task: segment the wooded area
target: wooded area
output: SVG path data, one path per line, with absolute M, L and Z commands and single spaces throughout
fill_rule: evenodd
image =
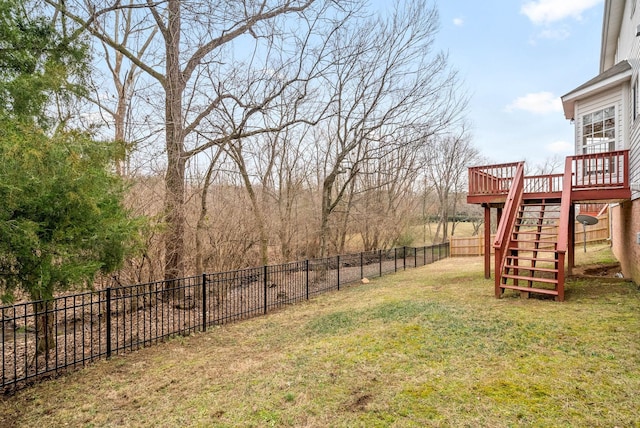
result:
M 421 221 L 422 211 L 437 214 L 444 220 L 435 241 L 445 240 L 447 219 L 459 209 L 467 164 L 477 157 L 464 121 L 466 98 L 455 70 L 448 64 L 447 55 L 432 48 L 438 27 L 437 9 L 425 1 L 395 3 L 389 11 L 375 11 L 367 1 L 336 2 L 319 0 L 204 2 L 171 0 L 164 2 L 96 2 L 45 0 L 57 23 L 85 36 L 92 53 L 90 88 L 85 98 L 68 108 L 73 124 L 92 127 L 99 136 L 119 142 L 123 150 L 115 170 L 131 183 L 127 206 L 152 220 L 145 234 L 146 248 L 141 257 L 131 259 L 115 280 L 126 283 L 319 256 L 354 250 L 370 250 L 413 242 L 407 226 Z
M 479 216 L 463 207 L 466 167 L 478 158 L 465 118 L 467 95 L 446 54 L 433 49 L 439 23 L 436 6 L 426 1 L 399 1 L 379 9 L 365 0 L 337 2 L 329 0 L 160 1 L 48 0 L 44 2 L 1 0 L 7 22 L 13 22 L 10 51 L 34 56 L 31 67 L 16 62 L 14 72 L 1 76 L 9 91 L 3 101 L 8 111 L 18 112 L 20 87 L 30 85 L 41 104 L 21 116 L 38 114 L 37 127 L 47 135 L 76 131 L 110 148 L 107 171 L 127 185 L 123 202 L 132 226 L 126 251 L 120 251 L 108 270 L 100 263 L 81 281 L 73 281 L 60 287 L 86 287 L 96 272 L 98 287 L 123 285 L 343 253 L 446 241 L 450 218 Z M 431 242 L 423 242 L 414 229 L 435 217 L 439 224 Z M 51 37 L 50 49 L 25 42 L 28 26 Z M 61 70 L 50 87 L 29 83 L 28 75 L 52 76 L 53 64 Z M 114 229 L 105 226 L 106 240 Z M 9 270 L 19 268 L 9 260 Z

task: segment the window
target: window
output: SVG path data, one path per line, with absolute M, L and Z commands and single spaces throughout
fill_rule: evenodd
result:
M 615 128 L 616 123 L 615 118 L 615 107 L 612 106 L 607 108 L 593 112 L 583 116 L 582 125 L 582 152 L 585 156 L 613 151 L 616 149 Z M 615 157 L 604 156 L 591 156 L 583 160 L 582 173 L 583 176 L 596 176 L 601 177 L 605 174 L 610 174 L 616 170 Z
M 615 107 L 612 106 L 583 116 L 582 150 L 583 154 L 600 153 L 615 150 Z

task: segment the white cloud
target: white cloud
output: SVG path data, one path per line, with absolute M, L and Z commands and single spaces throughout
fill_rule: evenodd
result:
M 571 33 L 566 27 L 560 28 L 551 28 L 547 27 L 536 34 L 531 36 L 529 40 L 529 44 L 536 47 L 540 40 L 564 40 L 570 37 Z
M 525 15 L 535 24 L 549 24 L 553 22 L 559 21 L 569 17 L 580 20 L 583 12 L 601 3 L 603 0 L 534 0 L 523 4 L 521 8 L 521 13 Z
M 464 19 L 459 17 L 453 19 L 453 24 L 456 26 L 460 27 L 464 25 Z
M 565 28 L 561 28 L 559 29 L 546 29 L 542 31 L 538 34 L 538 38 L 544 39 L 561 40 L 567 39 L 570 35 L 570 32 Z
M 556 141 L 546 145 L 546 149 L 550 152 L 555 153 L 569 153 L 573 151 L 574 147 L 572 143 L 564 141 Z
M 510 112 L 516 110 L 522 110 L 537 114 L 543 114 L 562 111 L 561 99 L 550 92 L 540 92 L 538 93 L 531 93 L 524 95 L 526 96 L 519 97 L 506 107 L 506 111 Z

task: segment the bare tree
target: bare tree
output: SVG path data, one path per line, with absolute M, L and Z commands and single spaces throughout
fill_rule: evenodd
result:
M 121 152 L 116 160 L 116 172 L 120 175 L 128 174 L 130 166 L 129 160 L 131 153 L 137 145 L 138 139 L 145 139 L 149 135 L 143 135 L 137 138 L 132 136 L 139 130 L 132 124 L 133 105 L 139 77 L 142 72 L 135 62 L 131 61 L 120 51 L 112 49 L 105 41 L 99 41 L 99 46 L 103 54 L 103 67 L 96 67 L 93 75 L 94 79 L 103 74 L 103 68 L 107 75 L 106 81 L 93 81 L 92 87 L 86 99 L 97 105 L 105 122 L 114 129 L 113 139 L 120 145 Z M 129 47 L 130 51 L 138 60 L 142 59 L 157 33 L 157 28 L 152 22 L 144 26 L 136 25 L 134 17 L 134 0 L 129 0 L 126 8 L 114 10 L 112 20 L 105 19 L 104 15 L 89 23 L 93 31 L 110 35 L 115 43 Z M 111 97 L 105 89 L 105 84 L 112 85 L 115 92 Z
M 404 146 L 381 159 L 367 162 L 363 167 L 362 173 L 358 180 L 362 193 L 359 198 L 356 208 L 354 231 L 358 232 L 362 238 L 364 251 L 390 247 L 399 244 L 407 244 L 403 240 L 413 219 L 412 215 L 416 208 L 419 199 L 415 197 L 415 182 L 418 176 L 417 162 L 418 158 L 418 153 L 413 146 Z
M 208 138 L 206 143 L 199 145 L 194 135 L 206 119 L 211 119 L 212 114 L 222 108 L 223 103 L 234 104 L 244 118 L 258 116 L 265 107 L 280 99 L 285 89 L 306 79 L 309 70 L 289 60 L 300 56 L 294 45 L 289 49 L 271 50 L 278 40 L 294 40 L 301 23 L 314 28 L 319 19 L 332 2 L 320 0 L 227 1 L 217 2 L 173 0 L 140 0 L 123 4 L 119 1 L 44 0 L 50 5 L 89 32 L 101 42 L 118 52 L 160 85 L 164 102 L 164 138 L 166 152 L 165 199 L 164 207 L 167 226 L 165 241 L 165 278 L 172 279 L 182 276 L 184 272 L 185 194 L 185 170 L 188 162 L 211 147 L 233 140 L 240 140 L 261 131 L 245 121 L 246 126 L 237 127 L 232 133 L 221 132 Z M 134 11 L 130 16 L 138 21 L 130 25 L 137 28 L 146 27 L 150 19 L 154 21 L 154 29 L 148 29 L 157 33 L 142 56 L 123 40 L 116 39 L 101 27 L 92 24 L 100 19 L 114 19 L 122 8 Z M 270 79 L 265 98 L 258 100 L 245 97 L 255 91 L 245 91 L 243 75 L 261 69 L 266 76 L 275 64 L 289 64 L 291 73 L 282 80 Z M 234 44 L 243 46 L 243 51 L 231 49 Z M 284 22 L 288 18 L 294 18 L 290 23 Z M 344 8 L 347 2 L 342 2 L 340 7 Z M 249 52 L 245 56 L 238 52 Z M 320 34 L 315 29 L 313 35 Z
M 206 273 L 204 259 L 204 237 L 207 226 L 207 220 L 209 213 L 209 190 L 215 174 L 219 159 L 223 153 L 222 148 L 218 147 L 211 157 L 209 164 L 201 185 L 200 210 L 196 226 L 196 273 L 201 274 Z
M 305 187 L 308 172 L 308 166 L 305 162 L 306 133 L 311 129 L 307 126 L 300 126 L 285 129 L 279 132 L 265 135 L 265 150 L 259 151 L 255 162 L 268 209 L 277 214 L 272 222 L 272 226 L 277 236 L 281 261 L 291 261 L 301 250 L 298 243 L 307 240 L 300 226 L 301 220 L 305 221 L 307 213 L 302 207 L 301 198 L 310 194 Z
M 466 182 L 467 172 L 466 168 L 478 157 L 478 151 L 473 146 L 464 126 L 457 133 L 438 136 L 429 140 L 425 147 L 424 170 L 434 187 L 439 203 L 439 220 L 435 235 L 434 242 L 438 241 L 442 231 L 441 243 L 447 241 L 449 234 L 448 223 L 455 213 Z
M 331 119 L 325 122 L 325 130 L 318 135 L 321 159 L 317 163 L 322 166 L 323 174 L 321 188 L 320 255 L 327 256 L 331 215 L 344 201 L 367 159 L 381 158 L 402 144 L 412 144 L 425 135 L 433 135 L 445 129 L 455 121 L 464 103 L 458 98 L 456 74 L 447 66 L 447 57 L 441 53 L 434 53 L 432 47 L 438 24 L 437 10 L 423 1 L 396 2 L 394 12 L 387 18 L 370 19 L 357 25 L 342 28 L 335 40 L 326 77 L 326 86 L 332 95 Z M 412 134 L 414 138 L 398 138 Z

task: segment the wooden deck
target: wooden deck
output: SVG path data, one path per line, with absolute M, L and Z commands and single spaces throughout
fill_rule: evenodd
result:
M 605 201 L 612 202 L 628 200 L 631 196 L 628 167 L 628 150 L 592 154 L 572 156 L 566 159 L 571 160 L 571 203 Z M 496 207 L 504 205 L 515 176 L 516 170 L 520 162 L 474 167 L 469 168 L 469 190 L 467 198 L 467 203 L 480 204 L 486 204 Z M 548 174 L 550 175 L 524 176 L 524 198 L 529 199 L 561 199 L 566 174 Z
M 629 150 L 566 157 L 564 173 L 533 176 L 524 176 L 524 162 L 482 166 L 469 168 L 469 192 L 467 198 L 468 203 L 482 204 L 485 212 L 484 241 L 485 265 L 485 277 L 490 278 L 490 208 L 498 208 L 498 227 L 493 244 L 495 255 L 495 295 L 500 298 L 505 289 L 516 290 L 527 296 L 531 293 L 550 294 L 560 301 L 564 300 L 565 256 L 568 262 L 569 275 L 574 264 L 575 230 L 575 203 L 584 205 L 629 200 L 631 196 L 628 165 Z M 550 236 L 544 227 L 551 222 L 557 225 L 557 232 Z M 553 268 L 537 266 L 548 261 L 553 262 Z M 545 244 L 552 244 L 554 249 L 547 249 Z M 521 287 L 522 282 L 528 283 L 528 287 Z M 533 230 L 534 239 L 529 239 Z M 528 267 L 522 266 L 523 261 Z M 533 213 L 534 217 L 527 217 Z

